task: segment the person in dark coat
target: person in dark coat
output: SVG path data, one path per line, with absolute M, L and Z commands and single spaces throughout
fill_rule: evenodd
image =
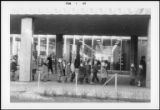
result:
M 16 80 L 15 79 L 15 73 L 17 70 L 17 65 L 16 60 L 17 59 L 13 58 L 10 65 L 11 78 L 12 81 Z
M 89 83 L 89 78 L 91 74 L 91 67 L 90 60 L 88 60 L 85 65 L 86 70 L 85 79 L 86 83 Z
M 52 61 L 52 57 L 51 56 L 52 55 L 48 56 L 47 61 L 48 59 L 48 73 L 51 69 L 52 74 L 53 74 Z
M 142 65 L 142 81 L 145 86 L 145 83 L 144 83 L 146 79 L 146 67 L 145 56 L 142 56 L 140 61 L 140 65 Z
M 92 82 L 95 82 L 95 79 L 98 83 L 99 82 L 98 75 L 97 77 L 98 69 L 97 61 L 95 61 L 93 67 L 93 75 Z
M 83 83 L 86 72 L 83 62 L 82 61 L 79 68 L 78 81 L 82 84 Z

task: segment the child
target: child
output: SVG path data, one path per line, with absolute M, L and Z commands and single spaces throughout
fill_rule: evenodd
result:
M 81 83 L 83 83 L 84 78 L 86 70 L 85 69 L 83 62 L 82 61 L 79 68 L 78 81 Z
M 70 82 L 74 82 L 73 81 L 75 77 L 75 71 L 74 62 L 72 60 L 71 67 L 71 77 Z
M 66 78 L 65 76 L 65 82 L 67 82 L 71 75 L 71 72 L 70 63 L 67 63 L 65 70 L 66 73 L 65 74 Z
M 62 61 L 63 60 L 59 59 L 58 63 L 57 67 L 58 65 L 57 69 L 57 73 L 58 71 L 59 77 L 58 82 L 61 82 L 64 75 L 63 70 L 63 66 Z
M 131 77 L 130 81 L 130 85 L 135 85 L 135 80 L 136 70 L 133 63 L 132 65 L 131 63 L 130 73 L 130 77 Z
M 102 72 L 101 77 L 102 77 L 101 82 L 102 84 L 106 82 L 105 81 L 107 80 L 108 75 L 107 74 L 106 67 L 104 66 L 106 66 L 104 62 L 102 62 L 101 74 Z
M 143 76 L 143 69 L 142 65 L 139 65 L 138 78 L 138 85 L 136 86 L 141 87 L 142 86 Z

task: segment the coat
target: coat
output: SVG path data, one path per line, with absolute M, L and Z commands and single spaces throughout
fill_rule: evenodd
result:
M 130 71 L 130 75 L 132 79 L 134 79 L 136 75 L 136 69 L 133 67 L 131 67 Z
M 71 69 L 72 73 L 75 72 L 75 68 L 73 62 L 71 65 Z
M 79 72 L 78 77 L 80 78 L 84 78 L 86 73 L 86 70 L 84 66 L 80 66 L 79 68 Z
M 70 76 L 71 72 L 71 68 L 69 64 L 67 64 L 65 69 L 66 75 L 66 76 Z
M 105 67 L 102 67 L 102 72 L 101 76 L 102 78 L 106 78 L 107 76 L 107 72 Z
M 87 65 L 85 66 L 86 70 L 86 74 L 89 75 L 91 74 L 91 65 Z
M 63 72 L 63 64 L 62 63 L 58 63 L 57 71 L 59 75 L 59 76 L 63 76 L 64 75 Z

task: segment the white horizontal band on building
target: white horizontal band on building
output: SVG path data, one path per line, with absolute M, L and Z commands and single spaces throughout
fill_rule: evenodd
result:
M 78 8 L 70 7 L 72 8 L 65 7 L 61 7 L 55 8 L 57 7 L 47 8 L 31 8 L 33 7 L 25 8 L 20 7 L 15 9 L 14 8 L 11 10 L 11 14 L 23 14 L 21 15 L 26 14 L 33 15 L 38 14 L 36 15 L 43 14 L 47 15 L 49 14 L 60 15 L 58 14 L 67 15 L 69 14 L 70 15 L 149 15 L 151 14 L 151 10 L 148 8 L 90 8 L 84 7 Z

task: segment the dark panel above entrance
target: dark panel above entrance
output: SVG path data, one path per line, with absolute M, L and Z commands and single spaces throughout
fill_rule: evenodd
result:
M 119 35 L 128 36 L 132 35 L 141 36 L 147 36 L 148 22 L 150 18 L 150 15 L 31 15 L 33 16 L 29 16 L 34 18 L 34 34 L 65 34 L 84 35 Z M 11 15 L 10 18 L 10 30 L 11 34 L 20 34 L 21 20 L 21 18 L 27 16 L 25 15 Z

